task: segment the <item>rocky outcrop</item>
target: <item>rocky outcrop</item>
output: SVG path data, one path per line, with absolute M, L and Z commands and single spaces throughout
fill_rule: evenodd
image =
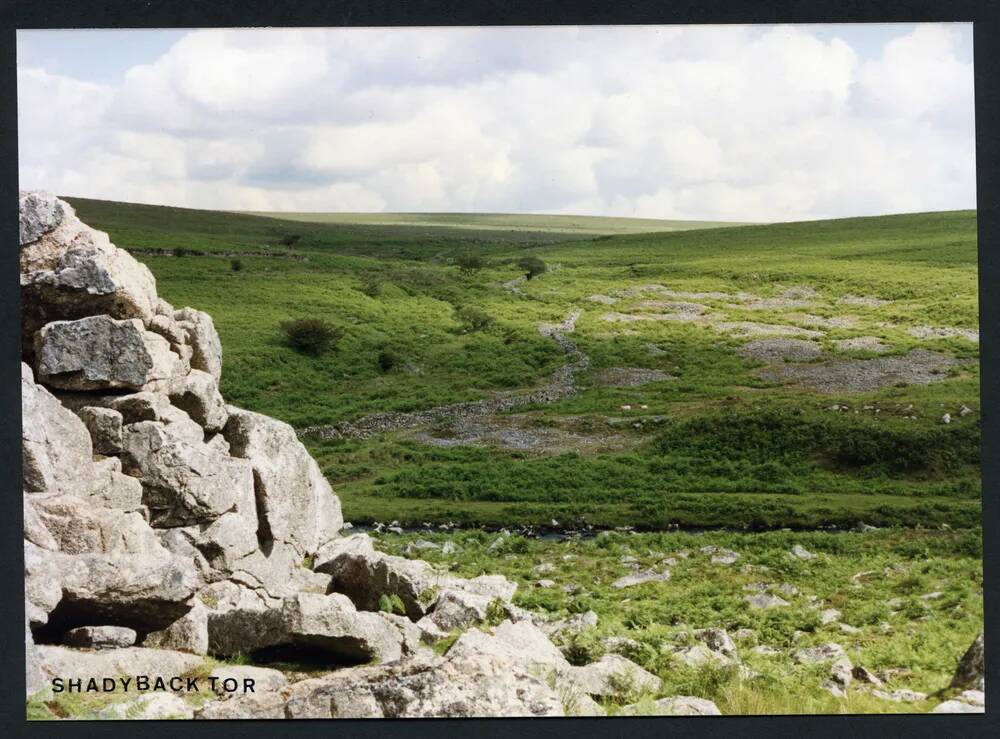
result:
M 192 308 L 176 309 L 158 296 L 150 270 L 78 220 L 69 205 L 45 193 L 21 193 L 21 278 L 24 334 L 22 375 L 26 679 L 29 695 L 43 689 L 52 678 L 191 675 L 210 670 L 203 657 L 241 654 L 264 660 L 306 658 L 332 672 L 290 684 L 278 671 L 257 667 L 215 667 L 219 681 L 259 683 L 260 692 L 227 688 L 197 711 L 197 718 L 604 715 L 595 697 L 613 698 L 660 689 L 659 679 L 616 654 L 589 665 L 572 665 L 536 625 L 540 619 L 510 603 L 517 586 L 502 576 L 455 577 L 428 564 L 378 552 L 366 535 L 343 537 L 340 502 L 290 425 L 225 403 L 218 386 L 222 370 L 221 344 L 210 316 Z M 94 718 L 191 717 L 195 709 L 176 695 L 142 695 L 100 710 Z M 421 644 L 479 624 L 460 636 L 443 657 Z
M 368 534 L 356 534 L 339 540 L 324 549 L 317 559 L 315 570 L 332 575 L 331 587 L 348 595 L 361 610 L 374 610 L 378 608 L 380 596 L 393 594 L 401 600 L 409 617 L 416 620 L 435 609 L 441 595 L 448 590 L 479 596 L 488 604 L 494 600 L 508 604 L 516 591 L 517 585 L 500 576 L 481 576 L 470 579 L 461 579 L 436 571 L 426 562 L 385 554 L 376 550 Z M 464 609 L 485 612 L 482 599 L 467 599 Z M 447 610 L 457 611 L 453 592 L 448 598 Z
M 155 281 L 150 271 L 126 252 L 115 247 L 104 233 L 93 230 L 81 222 L 68 204 L 45 193 L 32 192 L 20 194 L 20 274 L 23 336 L 27 353 L 37 331 L 51 321 L 74 320 L 88 316 L 106 315 L 112 319 L 141 319 L 144 324 L 151 319 L 156 299 Z

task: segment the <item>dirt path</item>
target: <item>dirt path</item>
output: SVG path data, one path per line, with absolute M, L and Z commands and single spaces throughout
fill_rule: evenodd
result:
M 528 405 L 553 403 L 576 393 L 575 375 L 589 366 L 591 360 L 566 336 L 575 330 L 575 323 L 583 311 L 574 309 L 560 324 L 541 323 L 537 329 L 544 336 L 553 338 L 571 361 L 554 371 L 546 384 L 526 392 L 514 392 L 499 394 L 494 398 L 445 405 L 414 412 L 388 412 L 372 414 L 352 423 L 308 427 L 301 430 L 302 434 L 326 439 L 339 438 L 365 438 L 377 434 L 446 421 L 460 421 L 503 413 Z

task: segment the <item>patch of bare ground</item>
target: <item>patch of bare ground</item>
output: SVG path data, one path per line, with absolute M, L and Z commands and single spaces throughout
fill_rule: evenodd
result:
M 533 415 L 517 415 L 454 419 L 447 427 L 415 433 L 412 437 L 424 444 L 443 447 L 466 446 L 483 446 L 546 454 L 561 454 L 569 452 L 592 453 L 622 450 L 636 445 L 641 439 L 621 434 L 610 428 L 600 428 L 608 424 L 577 423 L 575 418 L 560 419 L 542 424 Z
M 812 364 L 794 364 L 774 365 L 758 370 L 757 375 L 763 379 L 773 382 L 800 385 L 825 393 L 852 392 L 866 392 L 901 384 L 928 384 L 945 379 L 948 369 L 959 363 L 955 358 L 926 350 L 916 349 L 904 356 L 832 361 Z
M 798 339 L 774 338 L 770 339 L 760 339 L 748 342 L 736 351 L 744 357 L 770 362 L 791 361 L 806 361 L 817 358 L 821 353 L 821 347 L 816 342 Z
M 891 348 L 877 337 L 871 336 L 863 336 L 834 341 L 833 344 L 838 351 L 867 351 L 875 353 L 884 353 Z
M 776 310 L 808 308 L 813 306 L 813 301 L 804 299 L 780 297 L 772 297 L 770 298 L 756 298 L 739 305 L 733 305 L 727 306 L 733 308 L 740 308 L 753 311 L 758 310 Z
M 661 370 L 642 368 L 608 368 L 596 373 L 595 380 L 603 386 L 626 388 L 637 387 L 653 382 L 674 379 L 671 375 Z
M 713 327 L 717 330 L 741 338 L 749 338 L 757 336 L 796 336 L 810 338 L 818 338 L 824 335 L 821 331 L 786 325 L 777 325 L 743 321 L 737 322 L 722 322 L 714 323 Z
M 825 317 L 809 314 L 792 314 L 787 316 L 787 318 L 794 321 L 799 324 L 812 328 L 833 329 L 843 329 L 855 327 L 859 317 L 853 315 L 849 315 L 830 317 Z
M 684 300 L 730 300 L 741 301 L 754 299 L 756 296 L 744 293 L 733 293 L 717 291 L 697 292 L 674 290 L 660 284 L 647 284 L 624 289 L 618 291 L 614 294 L 621 298 L 636 297 L 648 293 L 655 293 L 663 297 Z
M 891 301 L 881 299 L 869 296 L 858 296 L 849 294 L 841 297 L 837 302 L 844 305 L 850 305 L 876 308 L 888 305 Z
M 600 320 L 609 322 L 628 323 L 646 321 L 672 321 L 676 322 L 695 321 L 704 318 L 702 312 L 705 307 L 695 304 L 684 304 L 678 303 L 677 306 L 687 305 L 692 306 L 696 305 L 700 310 L 687 309 L 668 313 L 645 313 L 629 314 L 617 312 L 611 312 L 600 315 Z
M 970 329 L 955 327 L 943 327 L 915 326 L 907 329 L 907 333 L 915 338 L 920 339 L 961 338 L 975 343 L 979 343 L 979 331 L 974 329 Z
M 585 298 L 589 301 L 606 305 L 613 305 L 618 302 L 618 299 L 607 295 L 599 294 L 594 294 Z
M 652 311 L 659 311 L 667 313 L 682 313 L 696 315 L 702 314 L 708 309 L 704 305 L 692 302 L 676 301 L 650 300 L 638 302 L 635 307 L 637 310 Z

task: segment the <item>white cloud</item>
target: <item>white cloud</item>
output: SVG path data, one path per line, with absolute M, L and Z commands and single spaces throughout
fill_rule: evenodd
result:
M 878 58 L 862 58 L 846 39 L 822 40 L 805 27 L 622 27 L 616 28 L 204 30 L 189 33 L 152 64 L 133 67 L 118 86 L 91 84 L 33 69 L 18 70 L 21 184 L 74 195 L 199 207 L 262 210 L 523 211 L 749 220 L 788 220 L 888 212 L 975 207 L 972 69 L 959 55 L 957 31 L 945 25 L 922 25 L 886 44 Z

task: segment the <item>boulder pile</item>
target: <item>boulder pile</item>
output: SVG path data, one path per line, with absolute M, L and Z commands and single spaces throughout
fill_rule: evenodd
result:
M 292 428 L 281 421 L 227 404 L 219 391 L 223 352 L 211 316 L 192 308 L 176 309 L 158 295 L 151 271 L 100 233 L 82 223 L 68 203 L 40 191 L 20 194 L 20 276 L 22 307 L 22 380 L 26 671 L 28 694 L 45 695 L 54 680 L 126 674 L 170 677 L 211 668 L 203 656 L 306 659 L 330 671 L 304 680 L 266 679 L 253 691 L 224 696 L 193 710 L 182 701 L 131 696 L 136 706 L 107 714 L 162 716 L 177 713 L 204 718 L 273 717 L 534 716 L 603 713 L 593 697 L 606 695 L 624 680 L 656 688 L 660 681 L 623 657 L 572 667 L 534 622 L 535 616 L 510 604 L 517 585 L 497 575 L 464 580 L 435 570 L 427 563 L 379 553 L 366 535 L 346 536 L 338 498 Z M 474 625 L 442 655 L 427 645 Z

